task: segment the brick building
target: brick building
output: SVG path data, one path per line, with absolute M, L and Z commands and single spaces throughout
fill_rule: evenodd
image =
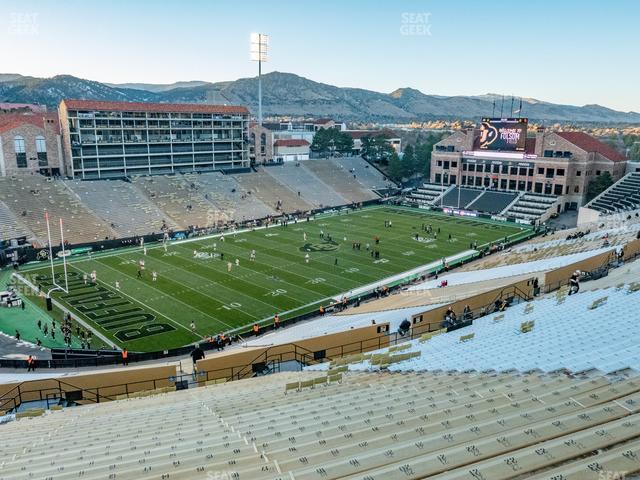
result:
M 609 172 L 615 181 L 624 176 L 627 161 L 623 155 L 603 142 L 583 132 L 554 132 L 539 128 L 534 135 L 527 138 L 524 152 L 489 151 L 479 149 L 479 129 L 470 129 L 456 132 L 434 145 L 431 162 L 431 182 L 447 185 L 454 184 L 488 188 L 502 191 L 542 193 L 561 197 L 561 210 L 576 209 L 584 204 L 587 188 L 590 181 L 605 172 Z
M 55 176 L 63 174 L 62 147 L 59 123 L 56 113 L 36 112 L 30 110 L 24 113 L 9 113 L 0 115 L 0 176 L 6 176 L 39 173 L 48 176 Z
M 307 140 L 301 139 L 279 139 L 274 142 L 274 160 L 277 162 L 309 160 L 310 150 L 310 144 Z

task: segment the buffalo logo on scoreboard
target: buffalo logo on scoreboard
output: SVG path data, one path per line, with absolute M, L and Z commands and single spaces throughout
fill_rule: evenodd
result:
M 526 142 L 528 118 L 506 118 L 502 119 L 494 118 L 483 118 L 480 131 L 479 147 L 483 150 L 516 151 L 524 151 Z

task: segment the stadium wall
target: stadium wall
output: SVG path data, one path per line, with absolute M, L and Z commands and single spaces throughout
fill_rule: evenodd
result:
M 465 306 L 468 305 L 473 313 L 494 303 L 497 298 L 504 298 L 519 292 L 521 296 L 525 296 L 528 298 L 533 298 L 533 281 L 534 277 L 519 281 L 450 303 L 412 316 L 412 337 L 441 329 L 446 311 L 450 308 L 461 318 Z
M 249 347 L 240 351 L 236 350 L 222 353 L 197 362 L 198 380 L 202 384 L 208 381 L 219 379 L 239 379 L 251 376 L 253 372 L 253 366 L 275 360 L 282 362 L 291 361 L 314 360 L 314 352 L 325 352 L 322 356 L 315 360 L 326 360 L 350 354 L 375 350 L 389 345 L 389 339 L 387 335 L 389 323 L 381 323 L 360 328 L 301 340 L 295 342 L 275 345 L 266 345 L 262 347 Z
M 580 207 L 578 212 L 577 227 L 578 227 L 595 222 L 597 222 L 600 217 L 600 212 L 596 210 L 590 208 L 584 207 Z
M 116 396 L 141 391 L 173 386 L 174 382 L 169 380 L 170 377 L 176 378 L 176 365 L 166 366 L 135 368 L 104 372 L 92 372 L 78 375 L 4 384 L 0 384 L 0 410 L 7 410 L 27 401 L 45 400 L 47 395 L 59 397 L 69 392 L 78 391 L 83 391 L 84 403 L 90 403 L 115 400 Z
M 570 277 L 576 270 L 580 270 L 582 272 L 591 272 L 600 268 L 609 263 L 614 252 L 613 249 L 563 267 L 545 273 L 544 284 L 545 292 L 549 292 L 561 287 L 563 285 L 568 283 Z
M 624 248 L 624 259 L 625 261 L 633 259 L 639 255 L 640 255 L 640 239 L 636 239 L 626 244 Z

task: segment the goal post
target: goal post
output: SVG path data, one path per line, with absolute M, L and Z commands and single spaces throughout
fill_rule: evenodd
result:
M 46 292 L 46 297 L 49 298 L 51 293 L 56 290 L 60 290 L 65 293 L 69 293 L 68 286 L 67 263 L 67 258 L 68 253 L 64 241 L 64 230 L 62 217 L 59 219 L 60 235 L 60 243 L 61 249 L 58 255 L 61 257 L 63 265 L 63 274 L 64 286 L 60 285 L 56 280 L 54 265 L 53 247 L 52 243 L 50 221 L 48 212 L 45 210 L 45 221 L 47 229 L 47 233 L 49 248 L 49 259 L 51 271 L 53 288 Z

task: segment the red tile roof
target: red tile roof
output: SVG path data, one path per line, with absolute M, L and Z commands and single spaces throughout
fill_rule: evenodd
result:
M 61 102 L 65 105 L 67 109 L 96 111 L 100 110 L 109 111 L 121 111 L 152 112 L 157 113 L 161 112 L 178 113 L 208 113 L 231 114 L 249 114 L 247 108 L 240 106 L 214 105 L 204 104 L 183 104 L 161 103 L 128 102 L 81 100 L 66 99 Z
M 333 120 L 329 118 L 320 118 L 313 121 L 314 124 L 321 125 L 329 123 Z
M 32 125 L 42 129 L 44 128 L 44 123 L 45 119 L 54 121 L 54 129 L 58 130 L 58 124 L 57 115 L 54 113 L 32 114 L 19 114 L 11 113 L 9 114 L 0 115 L 0 133 L 7 132 L 26 125 Z
M 277 147 L 301 147 L 310 145 L 309 142 L 303 139 L 279 139 L 274 142 L 274 146 Z
M 46 106 L 34 104 L 22 103 L 16 103 L 0 102 L 0 110 L 12 111 L 13 110 L 29 110 L 36 113 L 45 113 L 47 110 Z
M 623 161 L 625 160 L 624 155 L 608 145 L 592 136 L 582 132 L 557 132 L 558 135 L 578 147 L 587 152 L 595 152 L 614 162 Z

